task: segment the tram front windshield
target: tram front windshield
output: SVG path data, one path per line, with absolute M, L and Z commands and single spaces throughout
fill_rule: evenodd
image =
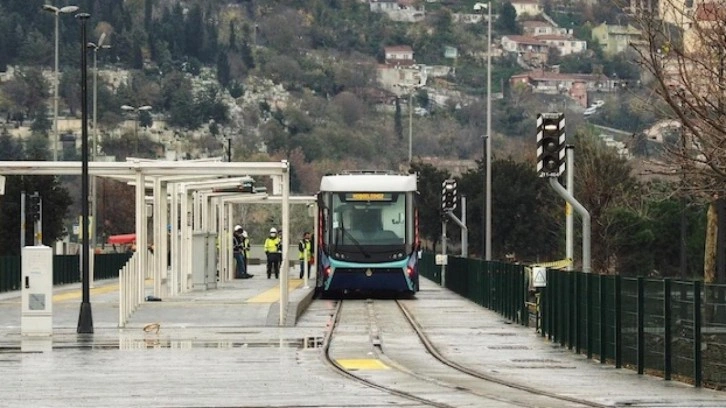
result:
M 399 248 L 406 243 L 406 197 L 404 193 L 333 193 L 332 198 L 332 243 L 338 248 L 349 246 L 358 247 L 383 246 Z

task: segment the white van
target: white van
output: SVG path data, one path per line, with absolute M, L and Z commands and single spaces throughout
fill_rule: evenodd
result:
M 597 112 L 597 107 L 593 106 L 586 108 L 585 111 L 584 110 L 583 115 L 587 117 Z

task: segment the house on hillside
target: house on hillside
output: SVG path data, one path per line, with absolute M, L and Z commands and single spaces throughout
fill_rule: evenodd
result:
M 425 6 L 416 4 L 418 3 L 414 0 L 369 0 L 370 12 L 381 13 L 386 14 L 388 18 L 394 21 L 405 22 L 418 22 L 423 20 L 425 16 Z
M 642 34 L 640 30 L 630 25 L 626 26 L 618 25 L 610 25 L 603 23 L 592 29 L 592 39 L 598 41 L 606 55 L 613 55 L 624 51 L 632 45 L 638 45 L 643 44 Z
M 527 36 L 553 35 L 572 36 L 572 31 L 565 28 L 553 26 L 552 24 L 546 21 L 540 21 L 528 20 L 526 21 L 522 21 L 521 24 L 523 28 L 523 34 Z
M 397 45 L 395 46 L 390 46 L 384 47 L 384 56 L 386 65 L 395 66 L 409 66 L 415 64 L 414 55 L 413 49 L 407 45 Z
M 406 89 L 418 86 L 425 81 L 427 74 L 424 70 L 425 67 L 418 66 L 415 62 L 413 49 L 409 45 L 384 46 L 384 51 L 385 63 L 378 66 L 378 80 L 382 88 L 398 94 L 402 93 Z
M 542 14 L 542 8 L 541 8 L 538 0 L 512 0 L 511 3 L 514 8 L 516 12 L 517 18 L 525 15 L 532 16 L 536 16 Z
M 511 76 L 510 79 L 510 84 L 515 87 L 524 85 L 530 87 L 533 93 L 556 94 L 564 94 L 576 101 L 583 107 L 587 107 L 587 96 L 588 92 L 598 91 L 607 92 L 612 91 L 613 87 L 613 83 L 607 76 L 600 74 L 571 74 L 550 72 L 542 70 L 536 70 Z
M 535 37 L 536 39 L 548 44 L 552 48 L 557 49 L 560 55 L 563 56 L 581 52 L 587 50 L 587 41 L 579 40 L 567 36 L 559 35 L 540 35 Z
M 540 66 L 546 62 L 550 45 L 545 42 L 540 40 L 535 37 L 516 35 L 507 35 L 502 37 L 501 42 L 502 49 L 506 52 L 517 53 L 519 57 L 524 63 L 535 66 Z

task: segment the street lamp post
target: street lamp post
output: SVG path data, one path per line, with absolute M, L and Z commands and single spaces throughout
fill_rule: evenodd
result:
M 485 260 L 491 260 L 491 137 L 491 58 L 491 2 L 485 3 L 475 3 L 474 10 L 479 11 L 486 7 L 487 11 L 487 22 L 488 26 L 487 35 L 487 110 L 486 114 L 487 118 L 487 123 L 486 136 L 484 140 L 485 148 L 485 174 L 485 244 L 484 242 L 485 250 Z
M 91 152 L 91 160 L 95 162 L 97 158 L 98 148 L 97 108 L 97 81 L 98 77 L 97 58 L 98 49 L 108 49 L 111 45 L 103 45 L 106 35 L 104 31 L 100 36 L 96 44 L 89 42 L 86 46 L 93 51 L 94 76 L 93 85 L 93 140 Z M 92 231 L 91 244 L 95 254 L 95 249 L 97 245 L 98 222 L 99 218 L 97 214 L 97 180 L 95 175 L 91 179 L 91 191 L 92 207 L 91 212 L 93 223 Z M 93 258 L 91 258 L 91 282 L 93 282 L 93 277 L 95 269 Z
M 42 10 L 55 14 L 55 45 L 54 68 L 54 117 L 53 115 L 54 128 L 53 157 L 54 161 L 58 161 L 58 143 L 59 139 L 58 122 L 58 103 L 59 81 L 58 72 L 59 74 L 59 14 L 70 14 L 77 11 L 79 7 L 70 5 L 59 8 L 51 5 L 43 5 Z
M 413 115 L 413 94 L 415 90 L 424 86 L 426 79 L 422 74 L 418 84 L 404 85 L 400 84 L 394 85 L 402 89 L 401 95 L 404 95 L 407 91 L 408 95 L 408 112 L 409 116 L 408 133 L 408 164 L 410 168 L 412 159 L 412 137 L 413 129 L 412 131 Z
M 138 129 L 140 119 L 140 115 L 142 111 L 148 111 L 152 109 L 152 106 L 146 105 L 141 106 L 137 107 L 128 105 L 123 105 L 120 109 L 127 111 L 132 111 L 136 113 L 134 133 L 135 137 L 135 154 L 138 155 L 138 148 L 139 144 Z
M 90 15 L 86 13 L 81 13 L 75 16 L 81 23 L 81 83 L 82 139 L 82 219 L 81 227 L 82 235 L 82 300 L 77 328 L 77 333 L 82 334 L 89 334 L 94 332 L 92 314 L 90 301 L 89 246 L 89 205 L 88 207 L 89 189 L 88 152 L 87 111 L 87 58 L 86 25 Z
M 409 103 L 408 107 L 409 113 L 409 127 L 408 150 L 408 162 L 409 168 L 411 167 L 412 155 L 412 123 L 413 101 L 413 88 L 409 93 Z

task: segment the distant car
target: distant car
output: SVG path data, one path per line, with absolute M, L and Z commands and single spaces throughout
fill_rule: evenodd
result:
M 589 116 L 596 113 L 597 111 L 597 107 L 593 106 L 591 106 L 586 109 L 585 110 L 583 113 L 584 116 Z
M 604 106 L 605 102 L 602 100 L 595 100 L 591 105 L 591 107 L 599 108 L 600 107 Z

